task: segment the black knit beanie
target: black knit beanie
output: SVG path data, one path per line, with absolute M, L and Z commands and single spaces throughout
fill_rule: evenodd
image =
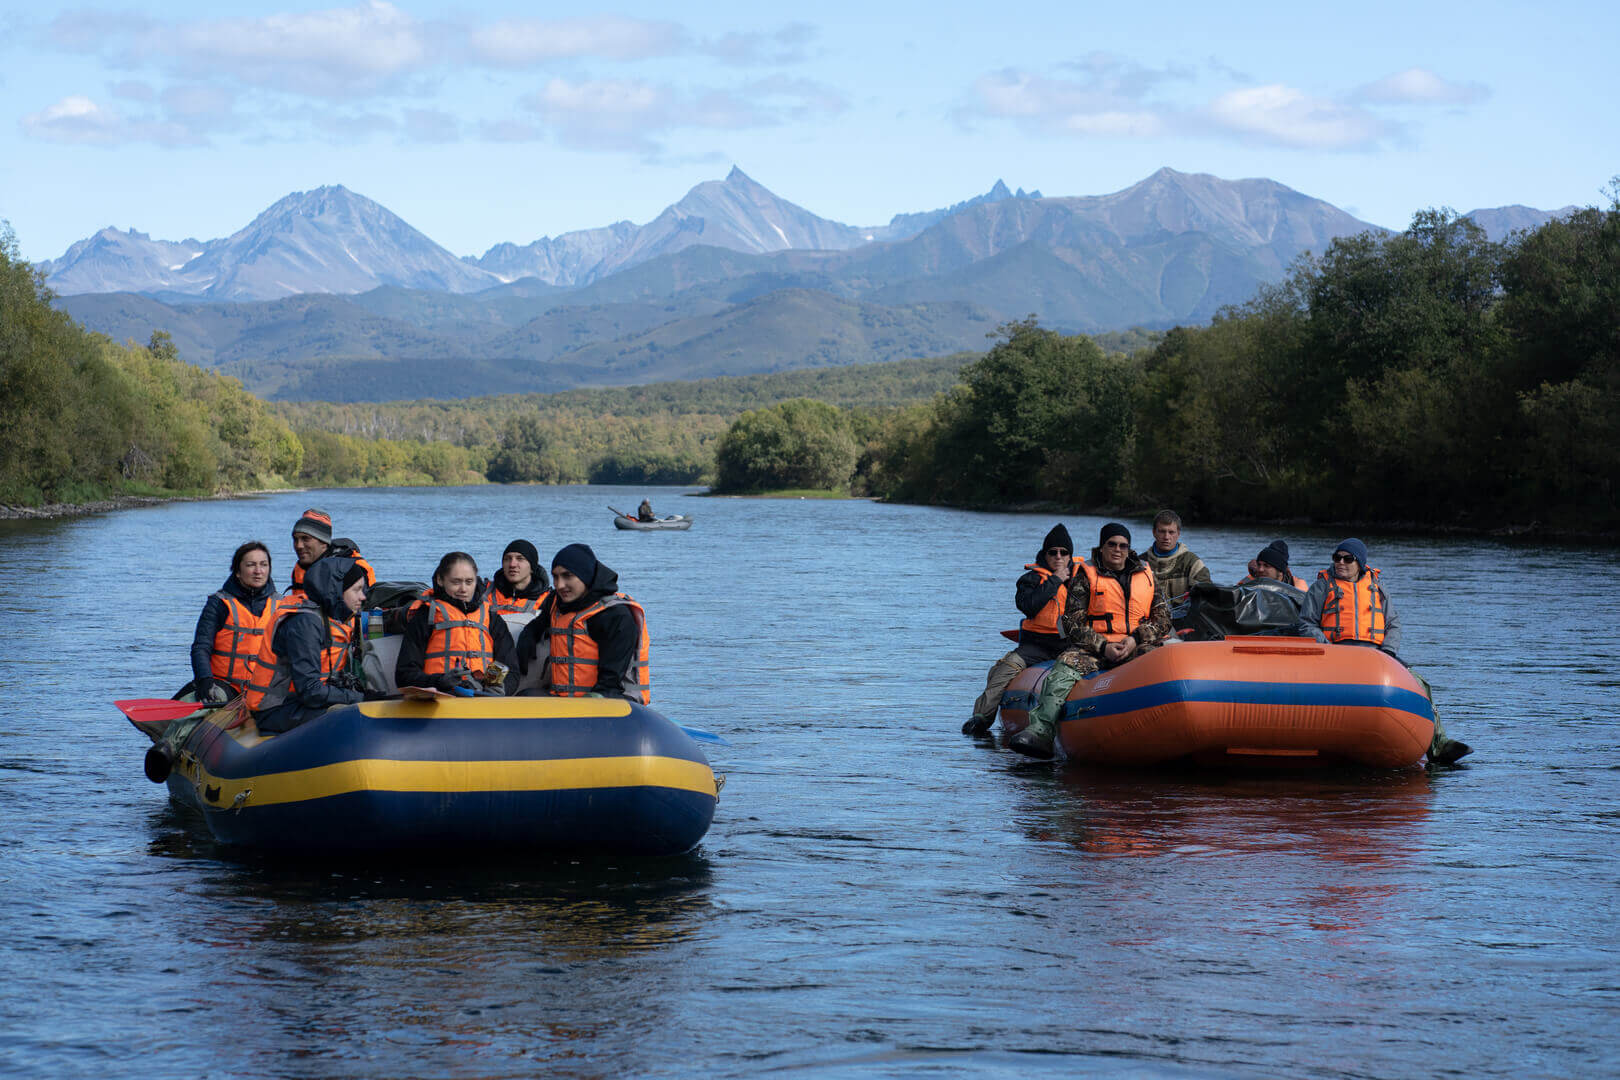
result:
M 343 576 L 341 585 L 342 591 L 346 591 L 358 581 L 366 580 L 366 571 L 364 567 L 356 563 L 349 567 Z
M 1287 572 L 1289 567 L 1289 554 L 1288 547 L 1285 541 L 1279 539 L 1273 541 L 1264 548 L 1257 557 L 1257 561 L 1267 564 L 1281 571 Z
M 1060 547 L 1072 553 L 1075 548 L 1069 533 L 1064 524 L 1058 523 L 1045 536 L 1042 546 L 1042 552 L 1054 547 Z
M 1115 522 L 1110 522 L 1101 528 L 1099 536 L 1099 545 L 1105 544 L 1113 536 L 1123 536 L 1129 544 L 1131 540 L 1130 531 L 1122 524 Z
M 509 554 L 515 552 L 521 555 L 529 561 L 531 572 L 541 568 L 537 548 L 528 540 L 519 538 L 510 542 L 502 552 L 502 561 Z

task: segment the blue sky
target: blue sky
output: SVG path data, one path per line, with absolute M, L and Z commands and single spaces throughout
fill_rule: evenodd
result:
M 1149 4 L 1069 2 L 889 4 L 626 3 L 604 8 L 491 1 L 462 6 L 414 0 L 231 4 L 141 0 L 110 6 L 0 3 L 0 217 L 10 220 L 25 258 L 48 259 L 103 226 L 134 227 L 164 240 L 228 236 L 285 193 L 338 182 L 381 203 L 458 255 L 625 219 L 645 223 L 699 181 L 722 178 L 734 163 L 774 192 L 822 216 L 857 226 L 954 203 L 1004 181 L 1051 196 L 1114 192 L 1163 166 L 1231 178 L 1266 176 L 1395 229 L 1424 207 L 1607 205 L 1602 189 L 1620 169 L 1619 5 L 1594 3 Z

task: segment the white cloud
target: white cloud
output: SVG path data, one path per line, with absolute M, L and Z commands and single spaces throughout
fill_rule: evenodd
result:
M 1387 124 L 1365 110 L 1329 100 L 1310 97 L 1299 90 L 1279 83 L 1230 91 L 1211 102 L 1206 112 L 1214 128 L 1248 140 L 1295 148 L 1341 150 L 1371 147 L 1391 132 Z
M 1489 87 L 1476 83 L 1461 84 L 1447 81 L 1427 68 L 1413 67 L 1360 87 L 1352 96 L 1352 100 L 1382 104 L 1451 105 L 1468 105 L 1484 100 L 1490 93 Z
M 675 55 L 687 48 L 687 34 L 675 23 L 610 16 L 556 20 L 508 19 L 472 29 L 468 39 L 474 55 L 497 66 L 524 67 L 563 59 L 596 58 L 625 61 Z
M 461 130 L 460 121 L 455 115 L 436 109 L 407 109 L 404 113 L 404 135 L 409 141 L 428 143 L 449 143 L 459 139 Z
M 23 117 L 20 124 L 27 136 L 45 141 L 102 146 L 111 146 L 134 142 L 149 142 L 166 146 L 195 145 L 205 141 L 184 126 L 145 118 L 129 118 L 82 95 L 70 95 L 38 112 Z

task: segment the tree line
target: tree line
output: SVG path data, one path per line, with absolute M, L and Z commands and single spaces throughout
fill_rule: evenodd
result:
M 978 507 L 1045 505 L 1093 509 L 1172 505 L 1205 519 L 1353 521 L 1480 529 L 1533 525 L 1573 532 L 1612 532 L 1620 523 L 1614 484 L 1620 472 L 1620 181 L 1617 177 L 1608 210 L 1589 208 L 1493 244 L 1474 223 L 1442 209 L 1420 212 L 1404 233 L 1349 236 L 1297 261 L 1283 280 L 1200 327 L 1177 327 L 1149 348 L 1126 353 L 1040 327 L 1033 318 L 1007 325 L 987 355 L 963 368 L 959 384 L 927 402 L 881 412 L 781 404 L 744 414 L 717 446 L 716 488 L 733 492 L 785 487 L 841 488 L 894 500 Z

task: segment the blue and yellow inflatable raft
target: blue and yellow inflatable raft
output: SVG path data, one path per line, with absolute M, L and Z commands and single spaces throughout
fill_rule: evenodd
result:
M 148 777 L 165 782 L 175 800 L 200 810 L 216 840 L 266 852 L 337 854 L 494 848 L 664 856 L 690 850 L 702 839 L 712 820 L 718 797 L 717 779 L 693 737 L 656 711 L 621 700 L 589 698 L 482 697 L 429 702 L 392 700 L 341 707 L 283 735 L 260 736 L 240 703 L 159 722 L 125 713 L 155 741 L 147 760 Z

